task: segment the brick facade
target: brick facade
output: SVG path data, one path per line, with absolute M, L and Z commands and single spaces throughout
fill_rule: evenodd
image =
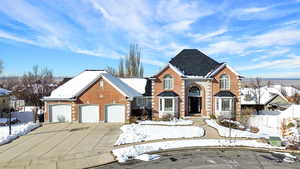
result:
M 230 79 L 230 91 L 236 95 L 235 104 L 235 108 L 234 113 L 236 114 L 236 118 L 239 119 L 241 112 L 241 107 L 240 103 L 241 97 L 240 95 L 241 83 L 238 75 L 225 66 L 225 67 L 216 74 L 215 74 L 213 78 L 204 79 L 200 78 L 199 79 L 195 78 L 188 78 L 184 79 L 170 67 L 168 67 L 163 70 L 157 75 L 156 75 L 154 80 L 152 80 L 152 112 L 153 119 L 159 119 L 159 98 L 157 95 L 164 91 L 163 84 L 163 80 L 164 76 L 168 74 L 172 76 L 174 81 L 173 83 L 173 87 L 172 91 L 179 95 L 178 106 L 178 112 L 181 118 L 182 117 L 188 116 L 188 105 L 189 107 L 188 98 L 188 94 L 190 87 L 195 86 L 199 88 L 201 92 L 201 99 L 202 97 L 201 106 L 201 116 L 207 117 L 215 111 L 215 99 L 214 95 L 220 91 L 220 87 L 219 82 L 221 74 L 227 74 Z
M 236 74 L 228 68 L 226 67 L 224 67 L 224 68 L 214 75 L 214 79 L 212 82 L 212 97 L 213 95 L 212 104 L 213 105 L 212 108 L 213 112 L 215 112 L 215 100 L 216 102 L 215 97 L 214 95 L 220 91 L 220 83 L 219 85 L 220 77 L 221 75 L 226 74 L 229 76 L 230 86 L 230 91 L 236 96 L 235 103 L 235 114 L 237 119 L 241 118 L 240 117 L 241 111 L 241 92 L 240 94 L 241 88 L 241 84 L 239 75 Z
M 178 112 L 180 113 L 183 105 L 182 104 L 182 103 L 184 100 L 182 92 L 182 87 L 183 80 L 180 75 L 173 70 L 169 67 L 167 67 L 157 75 L 155 76 L 155 80 L 152 80 L 153 87 L 152 88 L 152 95 L 153 99 L 152 106 L 152 118 L 155 119 L 159 119 L 159 97 L 157 97 L 157 95 L 166 90 L 163 87 L 163 80 L 164 76 L 168 74 L 172 76 L 173 80 L 173 87 L 172 91 L 176 93 L 179 96 L 178 101 Z
M 49 122 L 49 114 L 48 105 L 53 104 L 71 104 L 72 106 L 72 121 L 79 121 L 79 106 L 82 104 L 94 104 L 99 106 L 99 121 L 104 121 L 105 119 L 105 105 L 116 104 L 120 104 L 125 105 L 125 118 L 127 123 L 129 121 L 130 105 L 130 101 L 114 87 L 108 82 L 104 79 L 100 78 L 99 80 L 92 85 L 85 91 L 80 95 L 76 101 L 72 102 L 55 102 L 51 101 L 45 102 L 45 120 Z M 103 87 L 100 87 L 100 80 L 103 80 Z

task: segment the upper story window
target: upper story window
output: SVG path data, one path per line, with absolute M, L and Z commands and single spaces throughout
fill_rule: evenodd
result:
M 103 79 L 100 79 L 99 84 L 99 85 L 102 89 L 104 87 L 104 83 Z
M 230 88 L 230 80 L 228 75 L 227 74 L 223 74 L 222 76 L 221 74 L 220 81 L 220 89 L 223 90 L 229 90 Z
M 169 75 L 165 75 L 163 81 L 163 86 L 165 90 L 168 90 L 173 89 L 173 77 L 172 76 L 168 74 Z

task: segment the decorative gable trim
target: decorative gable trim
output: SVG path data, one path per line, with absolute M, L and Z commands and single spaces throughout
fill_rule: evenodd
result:
M 168 63 L 166 66 L 153 76 L 151 77 L 153 78 L 161 73 L 169 67 L 170 68 L 180 76 L 184 76 L 184 75 L 179 69 L 172 65 L 173 64 Z
M 206 77 L 211 77 L 218 73 L 219 72 L 224 68 L 226 67 L 232 72 L 238 76 L 242 77 L 241 76 L 239 73 L 237 73 L 232 67 L 231 68 L 228 64 L 224 63 L 221 65 L 216 69 L 214 71 L 207 74 Z

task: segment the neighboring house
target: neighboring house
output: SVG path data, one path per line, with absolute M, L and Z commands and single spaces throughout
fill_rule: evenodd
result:
M 158 73 L 151 78 L 152 82 L 152 115 L 153 119 L 163 118 L 165 116 L 183 117 L 190 116 L 200 116 L 207 117 L 212 114 L 228 118 L 236 118 L 238 119 L 241 112 L 240 99 L 240 94 L 241 76 L 228 65 L 225 63 L 220 63 L 207 56 L 198 50 L 196 49 L 184 49 L 178 54 Z
M 7 113 L 9 111 L 10 107 L 10 97 L 11 91 L 10 91 L 6 89 L 0 88 L 0 113 L 2 117 L 3 115 L 2 113 L 6 112 Z
M 241 102 L 242 110 L 254 111 L 257 110 L 282 110 L 288 108 L 290 104 L 288 100 L 284 97 L 280 91 L 276 88 L 264 86 L 259 89 L 247 88 L 243 88 L 241 91 Z
M 80 122 L 97 122 L 101 121 L 110 122 L 128 122 L 130 115 L 132 105 L 136 97 L 141 97 L 142 95 L 138 92 L 119 79 L 104 71 L 98 70 L 86 70 L 52 91 L 51 96 L 42 98 L 45 102 L 45 121 L 54 122 L 69 122 L 73 121 Z

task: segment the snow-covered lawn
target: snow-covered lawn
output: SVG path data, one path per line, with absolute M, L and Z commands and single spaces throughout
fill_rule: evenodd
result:
M 119 137 L 115 145 L 119 145 L 124 144 L 146 141 L 163 139 L 174 138 L 187 138 L 200 137 L 204 135 L 204 129 L 200 127 L 192 126 L 172 126 L 152 125 L 148 125 L 133 124 L 129 125 L 123 125 L 121 128 L 122 132 L 123 132 Z
M 193 121 L 191 120 L 173 119 L 175 120 L 167 121 L 150 121 L 152 120 L 139 121 L 139 124 L 146 125 L 166 125 L 171 126 L 182 125 L 180 126 L 187 125 L 192 125 L 193 123 Z
M 265 143 L 261 143 L 254 140 L 235 140 L 213 139 L 199 139 L 195 140 L 186 140 L 168 141 L 152 143 L 143 144 L 126 147 L 113 150 L 112 152 L 119 162 L 125 162 L 130 159 L 133 159 L 143 154 L 148 153 L 164 150 L 180 148 L 195 147 L 229 147 L 238 146 L 253 147 L 258 148 L 279 149 L 284 149 L 281 147 L 275 147 Z
M 244 131 L 235 129 L 230 129 L 230 128 L 219 125 L 215 120 L 210 120 L 212 119 L 204 121 L 210 126 L 216 129 L 217 129 L 218 132 L 220 136 L 227 137 L 237 137 L 254 138 L 265 138 L 269 139 L 268 138 L 273 135 L 270 135 L 266 133 L 259 132 L 257 133 L 253 133 L 248 131 Z
M 31 122 L 27 122 L 29 123 L 18 124 L 12 125 L 12 135 L 9 135 L 9 126 L 6 126 L 0 127 L 0 145 L 7 143 L 12 140 L 16 139 L 19 136 L 25 135 L 26 134 L 32 130 L 40 126 L 41 125 Z

